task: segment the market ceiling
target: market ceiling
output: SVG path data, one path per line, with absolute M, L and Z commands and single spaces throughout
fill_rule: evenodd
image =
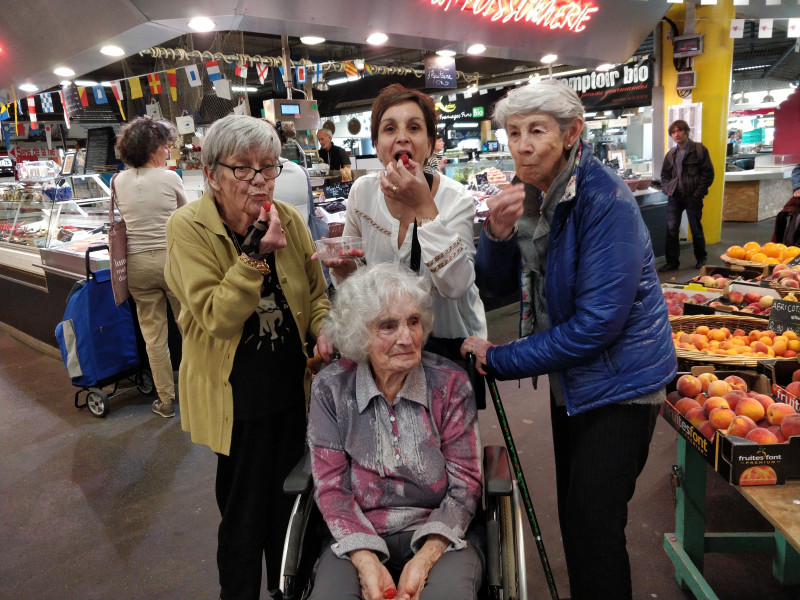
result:
M 69 66 L 78 78 L 91 74 L 102 82 L 152 72 L 153 59 L 137 54 L 151 47 L 166 46 L 188 38 L 190 32 L 195 49 L 207 50 L 216 33 L 194 34 L 187 25 L 191 18 L 204 15 L 214 20 L 216 32 L 242 32 L 240 53 L 281 56 L 281 36 L 288 36 L 293 57 L 299 52 L 314 61 L 360 59 L 380 65 L 400 65 L 420 69 L 424 55 L 446 47 L 457 51 L 456 68 L 467 73 L 478 72 L 491 78 L 503 73 L 512 81 L 515 71 L 545 66 L 538 61 L 548 52 L 558 55 L 558 64 L 594 67 L 601 63 L 621 63 L 633 56 L 670 6 L 666 0 L 579 0 L 560 3 L 581 8 L 581 12 L 560 20 L 561 28 L 552 29 L 522 20 L 492 20 L 462 9 L 466 0 L 32 0 L 2 3 L 0 18 L 0 101 L 11 100 L 11 88 L 30 81 L 42 91 L 55 88 L 63 78 L 52 73 L 55 66 Z M 752 7 L 737 7 L 737 17 L 795 17 L 799 11 L 794 0 L 784 0 L 782 6 L 763 6 L 763 0 L 751 0 Z M 109 42 L 123 47 L 127 55 L 124 60 L 103 55 L 97 50 Z M 384 46 L 374 48 L 364 42 L 371 31 L 382 31 L 390 37 Z M 299 36 L 318 35 L 330 41 L 319 46 L 302 47 Z M 487 47 L 481 58 L 466 55 L 467 46 L 479 42 Z M 349 99 L 331 88 L 338 104 L 347 104 Z M 361 97 L 374 97 L 373 92 L 362 85 Z M 483 1 L 478 4 L 508 6 L 512 3 Z

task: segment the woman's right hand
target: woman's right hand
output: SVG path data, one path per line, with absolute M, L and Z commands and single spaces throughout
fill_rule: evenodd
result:
M 521 182 L 510 186 L 493 196 L 487 199 L 487 206 L 490 212 L 489 218 L 492 236 L 498 239 L 505 239 L 511 236 L 515 225 L 524 212 L 525 186 Z
M 385 591 L 390 589 L 397 590 L 391 575 L 375 553 L 369 550 L 356 550 L 349 554 L 351 562 L 357 569 L 362 589 L 362 595 L 365 600 L 384 600 L 385 596 Z

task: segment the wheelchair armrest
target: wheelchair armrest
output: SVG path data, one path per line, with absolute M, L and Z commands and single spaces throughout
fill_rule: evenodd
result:
M 507 454 L 506 448 L 502 446 L 486 446 L 484 449 L 484 465 L 485 493 L 489 496 L 510 496 L 512 492 L 512 479 Z
M 283 492 L 288 495 L 308 494 L 312 489 L 312 477 L 310 471 L 310 455 L 307 449 L 303 457 L 286 477 L 283 486 Z

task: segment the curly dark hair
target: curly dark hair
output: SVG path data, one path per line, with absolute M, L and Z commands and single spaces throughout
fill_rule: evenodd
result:
M 142 116 L 123 126 L 117 138 L 115 149 L 120 159 L 127 165 L 134 168 L 142 167 L 149 161 L 154 151 L 165 143 L 172 144 L 177 138 L 177 132 L 175 127 L 171 122 L 164 120 L 155 120 L 148 116 Z

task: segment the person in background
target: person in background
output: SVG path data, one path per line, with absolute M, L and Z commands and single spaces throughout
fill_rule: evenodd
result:
M 348 198 L 343 235 L 364 238 L 366 264 L 371 265 L 384 262 L 407 265 L 433 284 L 433 311 L 436 317 L 426 349 L 461 362 L 459 351 L 462 339 L 470 335 L 487 336 L 484 307 L 475 284 L 473 227 L 474 203 L 470 192 L 462 185 L 440 173 L 426 174 L 422 168 L 433 150 L 436 132 L 436 114 L 433 100 L 426 94 L 394 84 L 382 89 L 373 104 L 371 127 L 372 140 L 384 170 L 361 177 L 353 184 Z M 325 261 L 335 286 L 357 268 L 355 261 L 347 259 Z
M 86 139 L 80 139 L 76 141 L 74 149 L 75 149 L 75 166 L 76 164 L 75 173 L 78 174 L 83 174 L 85 171 L 86 149 Z
M 468 528 L 481 501 L 480 439 L 474 395 L 465 372 L 446 359 L 421 350 L 433 322 L 429 281 L 398 265 L 380 263 L 356 273 L 340 286 L 322 329 L 343 356 L 338 362 L 322 370 L 314 380 L 310 405 L 308 435 L 316 502 L 331 533 L 322 551 L 310 600 L 383 599 L 387 590 L 396 590 L 398 600 L 476 599 L 484 568 L 478 540 Z
M 128 168 L 114 178 L 115 203 L 125 221 L 127 229 L 127 270 L 129 291 L 135 302 L 138 321 L 145 342 L 151 372 L 158 397 L 152 404 L 153 412 L 164 417 L 173 417 L 175 393 L 174 375 L 168 344 L 168 321 L 167 302 L 177 320 L 181 305 L 165 280 L 164 269 L 167 258 L 166 225 L 168 218 L 187 201 L 180 176 L 175 172 L 165 169 L 171 146 L 177 138 L 177 131 L 170 121 L 140 117 L 122 127 L 116 143 L 116 153 Z
M 296 138 L 296 127 L 294 121 L 277 121 L 275 125 L 278 131 L 282 146 L 281 157 L 307 168 L 309 165 L 306 155 Z
M 307 342 L 317 341 L 313 353 L 328 361 L 332 351 L 319 330 L 330 305 L 319 263 L 310 259 L 316 249 L 302 217 L 293 206 L 273 199 L 275 180 L 281 173 L 279 137 L 270 122 L 244 115 L 229 115 L 213 123 L 205 135 L 201 155 L 206 182 L 205 195 L 177 211 L 167 223 L 168 259 L 165 278 L 182 303 L 183 356 L 179 375 L 182 397 L 182 429 L 191 432 L 192 442 L 209 446 L 217 454 L 216 497 L 220 512 L 217 558 L 222 599 L 259 598 L 264 557 L 269 590 L 278 588 L 282 545 L 293 499 L 281 492 L 284 479 L 303 454 L 306 420 L 306 403 L 311 377 L 307 364 Z
M 666 262 L 658 272 L 669 272 L 680 268 L 680 249 L 679 234 L 682 212 L 686 211 L 691 232 L 696 263 L 695 268 L 700 269 L 706 264 L 707 256 L 703 228 L 701 223 L 704 198 L 714 180 L 714 168 L 707 149 L 704 145 L 689 138 L 690 129 L 685 120 L 677 120 L 670 124 L 668 131 L 676 145 L 667 152 L 662 167 L 660 179 L 663 193 L 668 196 L 666 245 L 665 250 Z
M 333 144 L 332 141 L 333 132 L 324 128 L 317 131 L 317 137 L 320 147 L 318 152 L 320 159 L 328 165 L 332 171 L 340 171 L 342 177 L 342 181 L 352 181 L 352 176 L 350 167 L 351 162 L 347 153 L 344 149 Z
M 792 171 L 791 176 L 791 181 L 793 192 L 793 197 L 800 198 L 800 163 L 798 163 Z
M 437 133 L 434 148 L 434 150 L 426 162 L 425 171 L 427 173 L 434 173 L 438 171 L 444 172 L 444 164 L 446 163 L 446 159 L 444 156 L 444 140 L 441 134 Z
M 476 265 L 479 288 L 486 294 L 503 296 L 517 291 L 521 296 L 520 339 L 500 346 L 472 336 L 463 342 L 462 353 L 473 353 L 480 369 L 502 380 L 549 375 L 551 411 L 559 516 L 572 599 L 631 599 L 631 575 L 626 543 L 627 506 L 646 460 L 660 404 L 665 398 L 665 385 L 675 377 L 677 362 L 667 310 L 655 269 L 651 241 L 634 196 L 617 174 L 592 156 L 592 147 L 579 137 L 584 126 L 583 108 L 574 90 L 558 80 L 543 80 L 513 89 L 495 106 L 493 118 L 505 131 L 519 181 L 487 200 L 490 212 L 480 235 Z

